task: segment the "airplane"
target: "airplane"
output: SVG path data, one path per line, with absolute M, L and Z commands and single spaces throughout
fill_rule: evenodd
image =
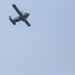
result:
M 15 9 L 19 16 L 15 17 L 17 18 L 12 19 L 10 15 L 9 18 L 9 20 L 14 24 L 12 25 L 16 25 L 16 22 L 22 21 L 26 23 L 28 25 L 26 26 L 31 26 L 29 22 L 26 20 L 27 18 L 30 14 L 26 12 L 24 14 L 23 11 L 21 13 L 20 11 L 14 3 L 13 5 L 11 6 Z

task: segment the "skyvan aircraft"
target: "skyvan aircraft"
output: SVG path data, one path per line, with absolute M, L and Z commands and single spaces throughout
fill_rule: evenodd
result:
M 22 21 L 26 23 L 28 25 L 26 26 L 31 26 L 29 22 L 26 20 L 27 18 L 30 14 L 26 12 L 24 13 L 19 11 L 19 10 L 15 4 L 12 5 L 13 7 L 19 15 L 20 16 L 15 17 L 17 18 L 12 19 L 10 15 L 9 18 L 9 20 L 14 24 L 12 25 L 16 25 L 16 22 Z

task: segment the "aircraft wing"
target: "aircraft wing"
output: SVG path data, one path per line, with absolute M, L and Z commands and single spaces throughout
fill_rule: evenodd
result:
M 19 10 L 15 4 L 12 5 L 13 7 L 20 16 L 22 16 L 21 12 Z
M 29 26 L 31 26 L 29 22 L 25 19 L 24 22 Z

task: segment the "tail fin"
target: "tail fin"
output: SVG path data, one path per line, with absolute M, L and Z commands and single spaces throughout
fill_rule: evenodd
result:
M 11 16 L 9 16 L 9 20 L 14 24 L 12 25 L 16 25 L 16 23 L 12 20 Z

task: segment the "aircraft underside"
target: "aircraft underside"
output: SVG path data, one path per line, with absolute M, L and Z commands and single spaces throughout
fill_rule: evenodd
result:
M 28 25 L 26 26 L 31 26 L 29 22 L 26 20 L 29 15 L 29 13 L 25 12 L 27 13 L 22 14 L 22 12 L 20 12 L 18 8 L 17 8 L 15 4 L 12 5 L 13 7 L 19 15 L 19 16 L 16 17 L 12 19 L 10 15 L 9 17 L 9 19 L 15 26 L 16 24 L 16 22 L 22 21 L 26 23 Z

